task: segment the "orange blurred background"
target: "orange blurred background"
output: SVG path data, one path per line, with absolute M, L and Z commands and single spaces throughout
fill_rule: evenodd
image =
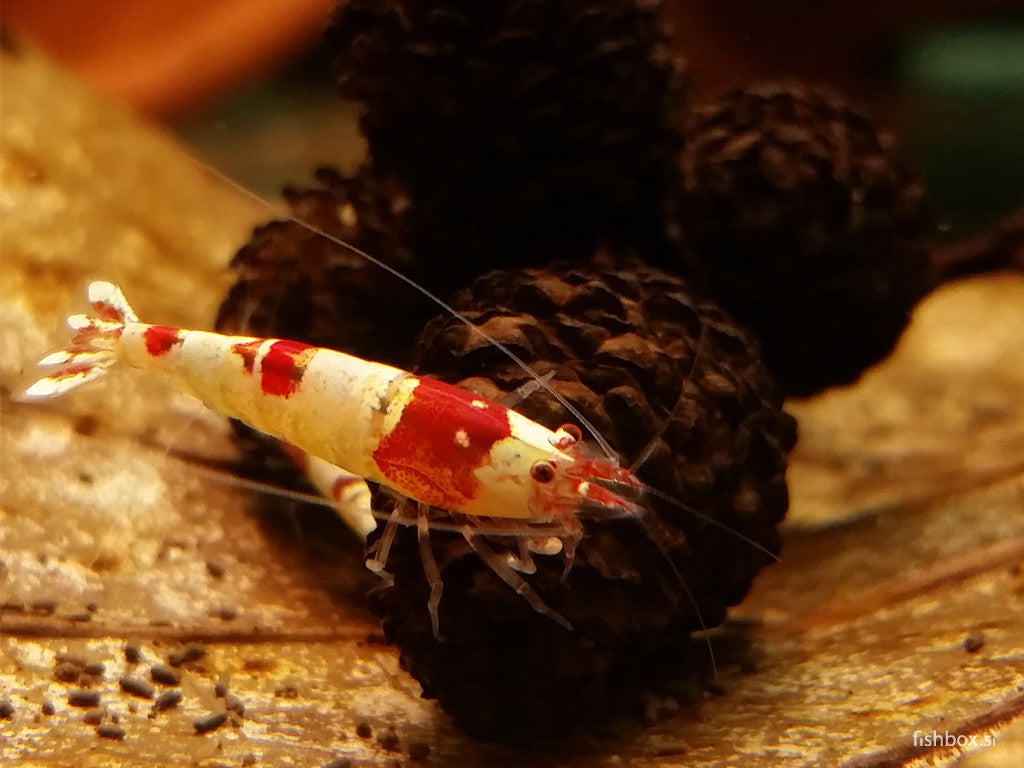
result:
M 169 117 L 186 113 L 210 103 L 243 82 L 266 74 L 317 41 L 325 28 L 333 0 L 147 0 L 138 3 L 121 0 L 82 0 L 75 2 L 41 2 L 37 0 L 4 0 L 0 15 L 4 24 L 52 54 L 94 87 L 153 117 Z

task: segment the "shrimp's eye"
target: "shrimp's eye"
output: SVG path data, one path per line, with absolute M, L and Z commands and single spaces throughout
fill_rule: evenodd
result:
M 560 426 L 557 432 L 562 433 L 571 438 L 571 444 L 578 443 L 582 438 L 582 430 L 575 424 L 568 423 Z
M 549 461 L 538 461 L 532 465 L 530 472 L 533 480 L 539 483 L 549 483 L 555 478 L 555 468 L 553 463 Z

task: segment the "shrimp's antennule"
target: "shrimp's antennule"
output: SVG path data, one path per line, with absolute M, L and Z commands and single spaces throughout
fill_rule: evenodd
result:
M 22 393 L 19 399 L 30 399 L 56 397 L 103 376 L 117 360 L 116 346 L 126 324 L 137 322 L 137 316 L 118 287 L 108 282 L 96 281 L 88 286 L 88 297 L 94 313 L 68 316 L 67 324 L 75 333 L 68 348 L 48 354 L 39 362 L 39 366 L 56 368 L 53 372 L 37 380 Z

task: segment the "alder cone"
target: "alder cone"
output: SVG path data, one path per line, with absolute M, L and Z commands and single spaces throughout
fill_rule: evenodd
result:
M 693 111 L 687 128 L 688 144 L 682 156 L 684 184 L 680 202 L 681 224 L 698 266 L 716 299 L 759 337 L 771 373 L 787 395 L 809 395 L 828 386 L 853 381 L 868 366 L 887 356 L 909 319 L 910 310 L 935 282 L 927 263 L 934 226 L 928 210 L 923 183 L 898 155 L 892 137 L 833 95 L 799 85 L 776 86 L 736 91 Z
M 680 184 L 676 158 L 682 145 L 680 117 L 684 96 L 679 63 L 673 60 L 660 17 L 660 4 L 618 0 L 531 0 L 512 3 L 494 0 L 351 0 L 338 6 L 326 35 L 343 96 L 362 104 L 361 126 L 374 164 L 408 188 L 421 225 L 411 226 L 409 242 L 418 255 L 474 277 L 487 269 L 546 264 L 553 259 L 587 259 L 598 244 L 636 246 L 649 257 L 665 252 L 666 196 Z
M 785 412 L 750 336 L 714 305 L 692 293 L 683 280 L 636 262 L 605 263 L 488 273 L 455 297 L 454 306 L 543 375 L 553 372 L 552 387 L 572 402 L 630 464 L 651 440 L 656 449 L 638 472 L 647 484 L 685 503 L 686 510 L 648 496 L 647 527 L 632 517 L 585 519 L 585 535 L 566 579 L 562 556 L 536 556 L 538 571 L 527 580 L 546 603 L 574 625 L 571 633 L 537 612 L 479 559 L 458 533 L 434 529 L 430 538 L 445 581 L 439 617 L 444 643 L 433 638 L 427 607 L 428 592 L 414 528 L 400 528 L 388 565 L 396 581 L 373 596 L 389 640 L 400 646 L 402 663 L 466 730 L 488 738 L 519 739 L 566 732 L 572 725 L 602 714 L 652 679 L 686 673 L 690 631 L 720 624 L 727 608 L 744 597 L 754 577 L 780 545 L 776 527 L 787 509 L 786 456 L 795 441 L 795 423 Z M 429 323 L 418 343 L 418 369 L 498 399 L 530 379 L 521 367 L 454 317 L 444 315 Z M 576 419 L 543 391 L 515 406 L 520 412 L 552 428 Z M 491 547 L 503 546 L 497 537 L 489 537 Z

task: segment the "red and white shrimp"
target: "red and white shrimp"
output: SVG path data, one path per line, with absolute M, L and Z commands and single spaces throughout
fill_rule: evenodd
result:
M 337 501 L 358 478 L 374 481 L 418 503 L 417 523 L 425 571 L 433 589 L 429 606 L 436 635 L 442 582 L 427 540 L 429 507 L 437 507 L 465 516 L 464 536 L 493 569 L 540 612 L 570 629 L 568 621 L 545 605 L 519 573 L 529 570 L 529 550 L 549 554 L 563 550 L 568 565 L 583 531 L 576 512 L 585 504 L 615 514 L 632 513 L 636 506 L 613 490 L 644 487 L 614 460 L 593 457 L 580 443 L 581 431 L 571 424 L 552 431 L 511 409 L 454 385 L 336 351 L 287 340 L 232 336 L 141 323 L 118 287 L 106 282 L 92 282 L 87 291 L 94 315 L 72 315 L 67 322 L 75 333 L 69 348 L 45 356 L 39 365 L 56 369 L 27 388 L 24 398 L 56 397 L 103 376 L 115 363 L 156 371 L 216 410 L 286 443 L 321 488 Z M 472 534 L 481 519 L 513 527 L 527 543 L 520 562 L 499 556 Z M 368 566 L 383 573 L 397 525 L 404 521 L 396 508 Z M 368 529 L 355 513 L 348 522 L 365 534 Z

